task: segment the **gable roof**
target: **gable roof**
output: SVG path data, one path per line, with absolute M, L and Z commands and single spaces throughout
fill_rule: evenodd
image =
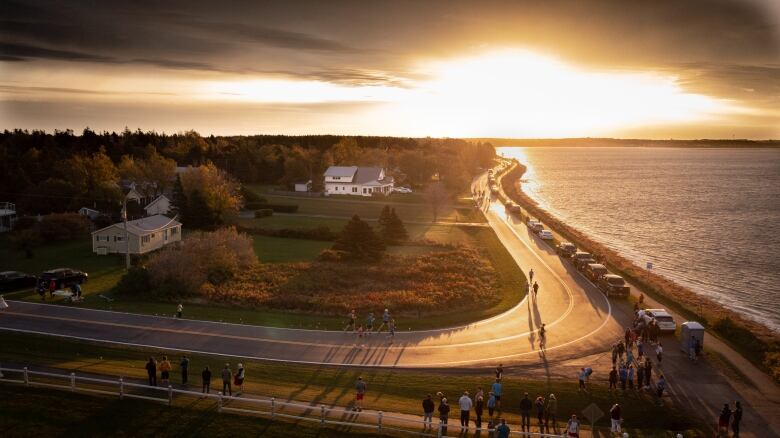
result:
M 158 202 L 164 199 L 165 201 L 166 199 L 169 203 L 170 205 L 170 200 L 164 195 L 160 195 L 144 207 L 144 209 L 148 209 Z
M 149 233 L 182 225 L 181 223 L 176 220 L 163 215 L 155 215 L 130 221 L 127 222 L 127 232 L 139 236 L 149 234 Z M 117 227 L 124 230 L 124 223 L 122 222 L 117 223 L 93 232 L 92 234 L 98 233 L 113 227 Z
M 359 168 L 356 166 L 330 166 L 326 171 L 324 175 L 326 177 L 352 177 Z

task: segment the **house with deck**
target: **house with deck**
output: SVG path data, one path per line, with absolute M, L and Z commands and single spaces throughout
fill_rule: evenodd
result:
M 326 171 L 324 175 L 324 192 L 325 196 L 334 195 L 371 196 L 377 194 L 388 195 L 393 192 L 394 180 L 392 177 L 386 175 L 384 168 L 380 167 L 344 166 L 330 166 Z
M 92 232 L 92 238 L 93 252 L 100 255 L 104 255 L 112 253 L 125 253 L 128 247 L 131 254 L 144 254 L 181 240 L 181 232 L 182 224 L 175 219 L 169 218 L 163 215 L 155 215 L 127 222 L 127 232 L 125 232 L 125 222 L 119 222 L 104 228 Z M 126 233 L 128 242 L 124 241 Z

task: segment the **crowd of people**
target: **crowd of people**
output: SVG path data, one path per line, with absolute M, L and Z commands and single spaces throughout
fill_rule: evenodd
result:
M 154 357 L 150 357 L 145 366 L 147 372 L 148 382 L 148 386 L 158 386 L 158 370 L 160 386 L 166 387 L 171 386 L 170 374 L 173 368 L 171 362 L 167 356 L 162 356 L 161 360 L 157 361 Z M 243 364 L 239 363 L 234 374 L 229 363 L 226 363 L 221 371 L 220 375 L 222 382 L 221 394 L 232 396 L 234 386 L 237 390 L 236 396 L 241 395 L 246 374 Z M 185 387 L 189 386 L 189 370 L 190 360 L 186 355 L 181 357 L 179 362 L 180 382 L 181 386 Z M 211 391 L 212 372 L 209 366 L 205 366 L 201 373 L 201 392 L 208 395 Z

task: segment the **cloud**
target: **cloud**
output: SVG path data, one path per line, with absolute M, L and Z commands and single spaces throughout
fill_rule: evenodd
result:
M 26 44 L 20 44 L 0 42 L 0 56 L 9 61 L 20 61 L 32 58 L 71 61 L 106 62 L 113 61 L 108 57 L 92 54 L 68 50 L 52 49 Z

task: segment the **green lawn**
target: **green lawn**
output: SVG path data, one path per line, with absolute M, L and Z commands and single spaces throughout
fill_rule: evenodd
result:
M 352 437 L 373 437 L 380 436 L 369 429 L 328 426 L 320 428 L 318 423 L 312 422 L 285 420 L 272 421 L 266 417 L 245 416 L 218 412 L 211 401 L 187 399 L 169 408 L 153 402 L 131 399 L 120 400 L 116 397 L 76 394 L 50 389 L 30 388 L 14 385 L 0 384 L 0 435 L 7 437 L 38 437 L 67 436 L 94 437 L 124 436 L 187 437 L 225 437 L 244 436 L 321 438 Z
M 323 249 L 330 248 L 333 244 L 333 242 L 298 239 L 273 237 L 257 235 L 253 235 L 254 249 L 261 263 L 295 262 L 304 261 L 310 261 L 316 259 L 319 254 Z
M 397 202 L 393 200 L 394 195 L 386 199 L 366 199 L 348 196 L 311 198 L 307 197 L 292 197 L 269 195 L 264 193 L 263 186 L 247 186 L 252 190 L 264 197 L 271 203 L 290 204 L 295 204 L 299 205 L 298 214 L 305 215 L 319 215 L 338 216 L 347 218 L 356 214 L 365 219 L 375 219 L 379 217 L 381 211 L 386 204 L 391 205 L 402 220 L 412 222 L 429 222 L 433 220 L 432 210 L 422 198 L 413 196 L 402 202 Z M 439 221 L 463 221 L 469 219 L 480 220 L 480 216 L 472 216 L 465 207 L 475 210 L 472 204 L 464 205 L 456 201 L 442 208 L 438 218 Z
M 491 370 L 486 369 L 479 373 L 460 373 L 454 369 L 444 372 L 376 369 L 294 365 L 255 361 L 243 361 L 247 371 L 245 392 L 276 397 L 281 400 L 290 399 L 328 405 L 349 406 L 354 396 L 352 388 L 358 376 L 362 376 L 368 387 L 366 407 L 392 412 L 418 414 L 420 401 L 425 394 L 440 391 L 454 400 L 464 389 L 474 392 L 477 387 L 488 388 L 492 379 Z M 625 420 L 624 427 L 659 430 L 690 431 L 702 426 L 668 404 L 657 406 L 651 394 L 643 392 L 611 393 L 604 383 L 605 376 L 596 376 L 589 394 L 578 393 L 576 381 L 552 381 L 528 380 L 509 369 L 505 374 L 503 403 L 505 416 L 512 422 L 517 423 L 519 401 L 524 391 L 532 395 L 556 393 L 559 404 L 559 414 L 562 418 L 571 413 L 580 412 L 591 403 L 595 403 L 605 413 L 614 402 L 621 403 Z M 29 364 L 85 373 L 94 373 L 143 379 L 145 375 L 144 364 L 147 357 L 166 354 L 175 360 L 181 353 L 154 350 L 113 347 L 50 338 L 41 336 L 20 334 L 9 337 L 0 345 L 0 358 L 20 366 Z M 1 401 L 0 418 L 7 422 L 9 417 L 33 421 L 41 416 L 40 412 L 54 412 L 40 409 L 22 409 L 26 401 L 15 407 Z M 191 372 L 197 376 L 200 370 L 208 364 L 213 370 L 226 361 L 235 365 L 236 361 L 219 357 L 196 355 L 191 358 Z M 673 436 L 645 431 L 630 436 Z M 172 373 L 172 382 L 179 382 L 178 366 Z M 152 404 L 153 408 L 167 415 L 168 408 Z M 74 400 L 72 394 L 63 394 L 62 400 Z M 126 409 L 110 402 L 110 409 Z M 700 436 L 701 428 L 688 436 Z M 25 414 L 8 415 L 18 409 Z M 606 418 L 596 424 L 607 426 Z M 0 400 L 7 400 L 3 392 Z M 195 385 L 200 380 L 193 377 Z M 149 417 L 148 422 L 158 421 Z M 125 418 L 124 414 L 115 418 Z
M 98 256 L 92 252 L 92 246 L 89 235 L 84 238 L 74 241 L 49 244 L 35 249 L 33 258 L 26 259 L 22 253 L 13 250 L 6 240 L 0 240 L 0 269 L 5 270 L 16 270 L 39 276 L 45 270 L 56 268 L 67 267 L 87 272 L 90 278 L 83 286 L 85 293 L 94 294 L 104 294 L 109 292 L 124 274 L 125 260 L 123 256 L 117 255 Z

